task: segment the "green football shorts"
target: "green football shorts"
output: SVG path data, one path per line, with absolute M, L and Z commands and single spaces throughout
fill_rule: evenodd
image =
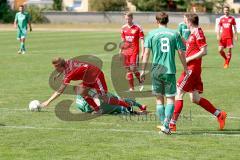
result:
M 18 41 L 20 39 L 26 38 L 27 33 L 27 29 L 18 29 L 17 33 L 17 37 Z
M 168 97 L 172 97 L 176 95 L 176 79 L 175 74 L 152 74 L 152 93 L 155 95 L 160 95 Z

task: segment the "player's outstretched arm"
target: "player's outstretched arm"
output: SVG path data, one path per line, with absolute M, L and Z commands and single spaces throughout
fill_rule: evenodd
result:
M 219 42 L 220 38 L 220 33 L 221 27 L 222 26 L 218 25 L 217 30 L 217 39 Z
M 145 51 L 144 44 L 144 39 L 140 39 L 141 45 L 141 56 L 142 58 L 140 59 L 143 59 L 144 49 Z
M 185 52 L 181 50 L 178 50 L 178 52 L 179 58 L 183 66 L 185 73 L 188 73 L 187 64 L 186 59 Z
M 234 30 L 235 36 L 235 40 L 238 41 L 238 37 L 237 28 L 235 24 L 234 26 Z
M 191 56 L 186 58 L 186 61 L 187 63 L 193 60 L 198 59 L 206 55 L 207 55 L 207 46 L 205 46 L 201 48 L 199 52 Z
M 145 79 L 145 71 L 146 67 L 149 57 L 150 53 L 150 49 L 149 48 L 145 48 L 144 51 L 142 61 L 142 71 L 140 77 L 141 75 L 141 80 L 144 81 Z
M 32 32 L 32 27 L 30 19 L 28 23 L 30 32 Z
M 66 87 L 66 85 L 64 84 L 62 84 L 59 89 L 59 90 L 53 93 L 51 97 L 40 105 L 42 107 L 47 107 L 50 103 L 61 95 L 64 91 Z
M 17 19 L 15 15 L 14 26 L 17 30 Z

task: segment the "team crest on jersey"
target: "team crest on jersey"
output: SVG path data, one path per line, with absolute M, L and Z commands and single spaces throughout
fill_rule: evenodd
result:
M 134 34 L 136 33 L 136 30 L 131 30 L 131 33 Z
M 194 37 L 190 36 L 188 40 L 190 42 L 194 40 Z
M 230 19 L 228 20 L 229 24 L 232 20 Z

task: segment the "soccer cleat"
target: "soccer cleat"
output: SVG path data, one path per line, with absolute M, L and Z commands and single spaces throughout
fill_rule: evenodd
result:
M 225 64 L 224 62 L 223 68 L 226 68 L 224 69 L 228 68 L 228 59 L 225 59 Z
M 22 53 L 21 50 L 17 50 L 19 51 L 16 53 L 21 54 Z
M 170 135 L 171 134 L 171 130 L 170 129 L 165 127 L 166 126 L 161 126 L 160 128 L 161 132 L 167 135 Z
M 129 92 L 133 92 L 134 90 L 134 88 L 129 88 Z
M 172 132 L 176 132 L 176 124 L 174 124 L 170 123 L 169 126 L 169 127 Z
M 224 64 L 224 69 L 226 69 L 230 66 L 228 64 Z
M 224 65 L 224 69 L 227 69 L 229 66 L 229 59 L 228 57 L 225 61 Z
M 226 116 L 227 118 L 227 113 L 223 111 L 222 110 L 217 118 L 219 123 L 219 130 L 223 130 L 225 126 Z
M 146 105 L 142 105 L 140 108 L 141 111 L 146 111 L 147 110 L 147 106 Z
M 22 54 L 25 54 L 25 51 L 22 51 Z
M 143 91 L 144 87 L 143 83 L 141 83 L 143 82 L 139 83 L 139 91 Z

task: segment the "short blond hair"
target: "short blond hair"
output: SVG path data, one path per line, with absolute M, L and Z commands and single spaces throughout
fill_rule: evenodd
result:
M 65 64 L 65 60 L 63 58 L 59 57 L 56 57 L 52 59 L 52 63 L 53 65 L 57 65 L 64 66 Z
M 124 13 L 125 16 L 133 18 L 133 13 L 131 12 L 128 12 Z

